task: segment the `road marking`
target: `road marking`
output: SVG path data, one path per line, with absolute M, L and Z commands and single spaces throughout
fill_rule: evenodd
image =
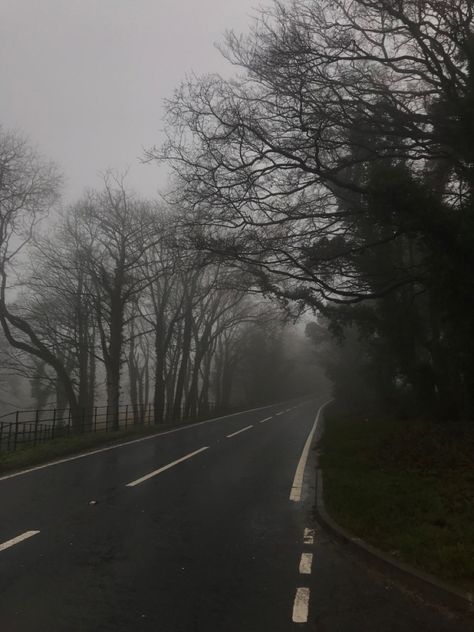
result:
M 304 476 L 307 461 L 312 441 L 319 422 L 320 416 L 323 409 L 329 402 L 329 400 L 319 408 L 315 421 L 306 441 L 297 467 L 290 494 L 290 501 L 299 502 L 301 498 Z
M 285 413 L 285 411 L 279 411 L 281 412 L 277 412 L 276 415 L 277 416 L 281 415 Z
M 230 438 L 235 436 L 239 434 L 252 428 L 253 428 L 253 425 L 250 425 L 246 427 L 228 435 L 225 436 L 228 438 Z
M 311 553 L 302 553 L 300 561 L 299 570 L 300 574 L 311 574 L 312 563 L 313 559 L 313 554 Z
M 305 528 L 304 531 L 304 544 L 311 545 L 314 543 L 314 531 L 313 529 Z
M 15 545 L 40 533 L 40 531 L 36 530 L 32 530 L 24 533 L 20 535 L 1 544 L 0 545 L 0 551 L 3 551 Z
M 198 454 L 210 448 L 209 446 L 205 446 L 174 461 L 146 475 L 125 485 L 128 487 L 133 487 L 167 470 L 184 461 L 189 459 Z
M 235 416 L 246 414 L 273 407 L 277 404 L 270 404 L 272 405 L 263 406 L 218 417 L 191 424 L 187 424 L 171 430 L 158 432 L 141 438 L 118 443 L 112 445 L 78 454 L 68 457 L 60 459 L 5 475 L 0 477 L 0 482 L 6 480 L 58 465 L 117 449 L 138 443 L 151 440 L 163 436 L 183 431 L 206 424 L 212 423 Z
M 293 608 L 293 613 L 292 618 L 293 622 L 298 623 L 306 623 L 308 619 L 308 612 L 309 604 L 310 592 L 309 588 L 303 587 L 298 587 L 296 593 Z
M 272 417 L 268 417 L 264 419 L 259 421 L 260 425 L 261 424 L 267 421 L 272 419 Z

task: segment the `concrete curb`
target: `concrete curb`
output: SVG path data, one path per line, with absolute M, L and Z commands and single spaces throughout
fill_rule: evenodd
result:
M 474 597 L 473 593 L 463 591 L 441 581 L 436 577 L 412 567 L 390 556 L 362 540 L 354 536 L 336 523 L 327 512 L 324 504 L 323 481 L 323 471 L 318 468 L 316 495 L 316 515 L 320 524 L 339 542 L 346 546 L 358 557 L 391 578 L 400 582 L 414 590 L 433 603 L 450 609 L 459 611 L 472 616 L 474 612 Z M 321 426 L 321 435 L 324 430 Z

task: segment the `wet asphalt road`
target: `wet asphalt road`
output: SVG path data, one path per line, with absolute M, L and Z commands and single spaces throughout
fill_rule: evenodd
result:
M 34 529 L 37 534 L 0 552 L 0 632 L 100 632 L 104 631 L 203 632 L 288 632 L 295 630 L 326 632 L 465 632 L 474 626 L 417 602 L 358 563 L 314 525 L 311 519 L 314 491 L 307 483 L 301 502 L 290 502 L 289 495 L 301 453 L 321 401 L 292 403 L 249 412 L 190 427 L 0 481 L 1 516 L 0 544 Z M 296 589 L 302 587 L 310 591 L 308 623 L 292 622 Z M 126 485 L 203 448 L 208 448 L 131 487 Z M 300 574 L 300 560 L 303 552 L 313 554 L 312 574 Z M 315 528 L 314 544 L 305 544 L 303 535 L 306 528 Z

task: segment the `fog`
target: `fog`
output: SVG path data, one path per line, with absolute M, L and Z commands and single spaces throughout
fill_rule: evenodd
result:
M 2 510 L 0 524 L 0 632 L 232 632 L 312 630 L 471 631 L 474 578 L 474 80 L 474 0 L 184 0 L 0 0 L 0 479 Z
M 28 408 L 53 412 L 53 425 L 68 407 L 82 411 L 73 422 L 96 427 L 95 407 L 104 405 L 119 427 L 119 406 L 132 404 L 137 422 L 147 409 L 149 420 L 182 419 L 248 404 L 255 405 L 283 397 L 305 395 L 322 376 L 313 366 L 312 352 L 306 353 L 303 332 L 285 328 L 283 310 L 248 299 L 252 281 L 244 277 L 229 282 L 229 272 L 217 265 L 205 269 L 199 252 L 181 248 L 188 235 L 174 231 L 174 222 L 157 200 L 167 181 L 166 169 L 155 162 L 144 164 L 144 149 L 161 145 L 164 101 L 171 98 L 183 79 L 216 73 L 229 78 L 236 70 L 216 48 L 227 30 L 246 33 L 256 13 L 252 2 L 206 0 L 198 5 L 190 1 L 75 0 L 71 2 L 24 0 L 3 3 L 0 31 L 0 79 L 4 94 L 0 107 L 1 168 L 10 173 L 10 219 L 5 222 L 3 275 L 5 280 L 3 335 L 0 341 L 0 387 L 2 412 Z M 111 292 L 111 288 L 123 273 L 123 283 Z M 58 198 L 64 212 L 56 214 Z M 271 322 L 276 329 L 272 335 L 267 330 Z M 38 332 L 32 339 L 30 326 Z M 48 165 L 52 159 L 59 171 Z M 92 295 L 98 298 L 92 310 Z
M 181 79 L 190 73 L 225 72 L 229 66 L 214 46 L 228 27 L 243 32 L 250 22 L 256 0 L 202 0 L 198 3 L 188 0 L 40 0 L 2 0 L 0 12 L 0 84 L 3 90 L 0 105 L 0 120 L 3 127 L 23 132 L 38 146 L 43 154 L 58 163 L 65 175 L 64 197 L 69 201 L 78 197 L 85 187 L 98 186 L 98 174 L 108 168 L 129 169 L 128 183 L 146 196 L 152 196 L 167 182 L 164 169 L 140 163 L 142 149 L 160 141 L 161 135 L 162 100 L 171 95 Z

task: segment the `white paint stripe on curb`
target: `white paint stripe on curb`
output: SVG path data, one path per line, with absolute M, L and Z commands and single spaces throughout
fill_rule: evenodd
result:
M 307 438 L 296 470 L 290 494 L 290 500 L 294 502 L 299 502 L 301 498 L 304 476 L 307 461 L 312 441 L 319 422 L 320 416 L 323 409 L 331 400 L 327 401 L 319 408 L 313 426 Z

